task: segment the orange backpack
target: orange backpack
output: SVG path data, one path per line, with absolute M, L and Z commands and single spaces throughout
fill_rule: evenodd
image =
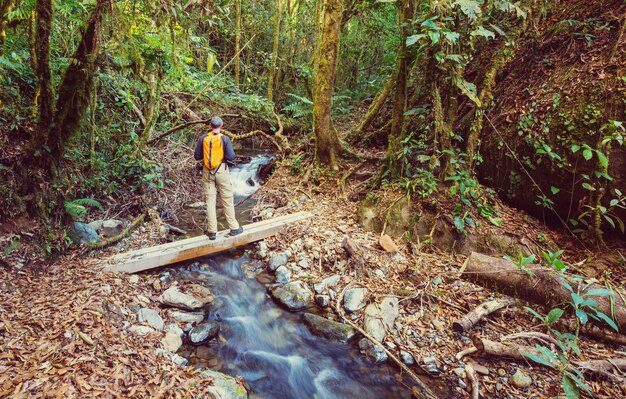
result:
M 208 170 L 217 170 L 221 165 L 223 161 L 224 157 L 224 151 L 223 147 L 222 134 L 220 133 L 216 134 L 210 133 L 204 138 L 203 143 L 204 165 Z

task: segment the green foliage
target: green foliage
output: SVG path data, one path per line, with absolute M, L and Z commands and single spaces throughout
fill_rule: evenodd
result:
M 518 267 L 518 269 L 532 277 L 535 273 L 525 267 L 533 263 L 536 258 L 534 254 L 530 254 L 529 256 L 524 256 L 522 252 L 519 250 L 516 260 L 506 255 L 503 258 Z
M 287 96 L 292 97 L 294 101 L 285 105 L 282 109 L 287 112 L 290 113 L 293 118 L 298 119 L 304 119 L 311 120 L 313 112 L 312 110 L 313 102 L 307 98 L 299 96 L 295 94 L 291 93 L 287 93 Z
M 88 198 L 83 198 L 70 201 L 66 201 L 64 205 L 66 211 L 71 218 L 78 221 L 83 219 L 86 215 L 88 211 L 88 207 L 94 207 L 103 210 L 102 205 L 98 201 Z
M 291 154 L 280 163 L 280 164 L 288 167 L 292 175 L 298 175 L 303 173 L 304 161 L 306 154 L 304 153 L 298 153 L 296 154 Z

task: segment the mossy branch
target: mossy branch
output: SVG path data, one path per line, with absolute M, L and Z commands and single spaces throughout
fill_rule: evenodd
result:
M 133 230 L 143 222 L 145 218 L 145 214 L 141 214 L 134 219 L 129 226 L 128 226 L 119 234 L 102 241 L 90 243 L 86 244 L 89 249 L 102 249 L 114 244 L 127 237 L 130 233 Z

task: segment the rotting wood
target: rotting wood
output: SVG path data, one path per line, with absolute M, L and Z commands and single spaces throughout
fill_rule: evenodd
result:
M 453 322 L 452 326 L 454 331 L 461 333 L 465 332 L 469 330 L 484 317 L 494 312 L 514 303 L 513 298 L 500 298 L 485 302 L 475 308 L 460 318 Z
M 524 272 L 511 263 L 505 260 L 473 252 L 467 259 L 464 265 L 464 270 L 461 277 L 476 284 L 503 294 L 520 298 L 535 303 L 552 307 L 561 306 L 565 303 L 571 302 L 571 294 L 563 284 L 563 277 L 555 271 L 538 265 L 527 265 Z M 626 304 L 623 298 L 626 294 L 618 294 L 614 298 L 594 296 L 593 298 L 598 304 L 597 310 L 607 315 L 612 316 L 620 331 L 626 330 Z M 579 296 L 593 289 L 602 289 L 606 287 L 595 284 L 588 284 L 579 288 Z M 606 325 L 603 321 L 600 326 L 605 327 Z M 575 292 L 577 287 L 572 282 Z
M 133 273 L 155 268 L 219 252 L 240 246 L 266 238 L 277 233 L 286 225 L 307 219 L 315 215 L 309 212 L 300 212 L 293 214 L 287 215 L 246 225 L 242 234 L 231 237 L 226 237 L 227 231 L 219 232 L 216 240 L 210 240 L 205 236 L 200 236 L 117 255 L 104 261 L 104 271 Z

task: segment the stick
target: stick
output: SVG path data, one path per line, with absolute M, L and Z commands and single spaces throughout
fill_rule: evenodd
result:
M 509 298 L 501 298 L 485 302 L 475 308 L 460 318 L 453 322 L 452 326 L 454 331 L 461 333 L 465 332 L 469 330 L 484 317 L 496 311 L 514 303 L 513 299 Z
M 146 143 L 151 144 L 159 141 L 164 138 L 178 131 L 193 125 L 200 124 L 209 124 L 211 119 L 204 119 L 200 120 L 191 121 L 187 122 L 174 127 L 166 131 L 151 139 Z M 225 114 L 221 117 L 238 117 L 241 115 L 235 114 Z
M 417 386 L 422 391 L 418 394 L 413 390 L 414 395 L 418 396 L 425 399 L 436 399 L 438 398 L 424 383 L 417 375 L 384 346 L 373 337 L 367 333 L 361 328 L 346 317 L 341 304 L 345 291 L 354 283 L 350 283 L 344 287 L 337 299 L 335 306 L 336 311 L 345 322 L 353 327 L 357 331 L 374 344 L 382 348 L 386 353 L 399 367 L 413 378 Z
M 129 226 L 128 226 L 119 234 L 115 236 L 109 238 L 105 240 L 93 243 L 87 243 L 87 247 L 90 249 L 102 249 L 111 245 L 119 241 L 128 236 L 131 231 L 144 221 L 145 214 L 141 214 L 134 219 Z
M 477 377 L 476 372 L 471 364 L 467 363 L 469 364 L 465 364 L 465 368 L 466 374 L 471 383 L 472 391 L 472 399 L 479 399 L 479 382 Z

